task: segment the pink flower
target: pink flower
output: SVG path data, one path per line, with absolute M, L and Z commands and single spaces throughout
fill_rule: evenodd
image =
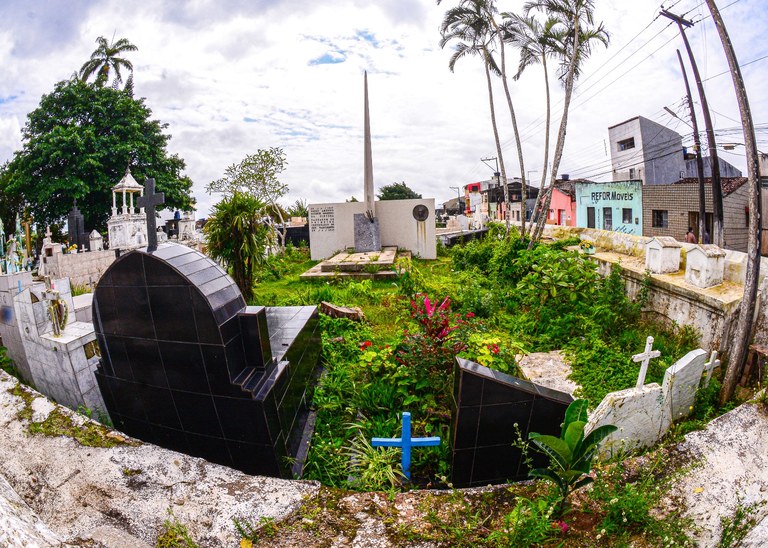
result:
M 469 319 L 475 317 L 475 314 L 473 312 L 469 312 L 466 314 L 466 318 Z
M 552 523 L 552 527 L 556 529 L 558 529 L 559 528 L 561 533 L 565 533 L 568 531 L 569 527 L 565 521 L 561 520 Z
M 492 344 L 488 345 L 489 350 L 494 354 L 498 354 L 500 350 L 498 345 L 496 344 Z

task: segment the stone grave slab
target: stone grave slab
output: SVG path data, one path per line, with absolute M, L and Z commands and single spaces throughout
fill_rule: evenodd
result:
M 461 358 L 457 358 L 454 373 L 454 412 L 451 435 L 452 467 L 452 482 L 455 487 L 470 487 L 528 479 L 528 469 L 524 464 L 521 451 L 512 445 L 518 438 L 518 430 L 523 439 L 527 439 L 529 431 L 559 436 L 566 409 L 573 400 L 571 395 L 534 384 L 488 368 Z M 532 451 L 534 467 L 547 466 L 547 458 Z
M 697 349 L 688 353 L 666 370 L 662 384 L 662 388 L 665 398 L 668 403 L 672 422 L 690 414 L 695 398 L 709 354 L 702 349 Z
M 187 246 L 162 242 L 153 252 L 141 249 L 126 253 L 116 260 L 101 279 L 94 294 L 93 316 L 102 356 L 96 376 L 115 427 L 134 437 L 253 474 L 292 478 L 301 466 L 292 467 L 309 413 L 306 393 L 318 363 L 320 351 L 317 308 L 313 307 L 247 307 L 235 283 L 217 263 Z
M 410 252 L 404 251 L 398 252 L 397 247 L 390 246 L 374 252 L 363 252 L 343 251 L 316 265 L 300 276 L 302 279 L 336 277 L 352 277 L 382 279 L 397 277 L 397 272 L 393 269 L 397 258 L 410 257 Z

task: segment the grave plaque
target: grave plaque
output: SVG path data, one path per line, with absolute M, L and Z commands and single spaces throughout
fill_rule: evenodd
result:
M 488 368 L 458 357 L 454 373 L 454 412 L 451 435 L 452 467 L 452 482 L 455 487 L 472 487 L 528 479 L 528 469 L 525 465 L 521 450 L 513 445 L 520 436 L 527 441 L 529 432 L 559 436 L 567 407 L 574 400 L 569 394 L 550 389 Z M 545 467 L 549 464 L 547 458 L 532 451 L 533 467 Z
M 122 255 L 104 273 L 95 291 L 93 302 L 94 325 L 103 357 L 95 375 L 116 428 L 140 439 L 255 474 L 293 478 L 290 461 L 296 458 L 308 413 L 306 390 L 318 361 L 320 349 L 316 307 L 247 307 L 235 283 L 217 263 L 189 247 L 171 243 L 160 243 L 155 251 L 135 250 Z

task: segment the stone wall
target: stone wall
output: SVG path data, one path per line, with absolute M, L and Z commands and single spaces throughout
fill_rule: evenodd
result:
M 19 281 L 22 288 L 28 287 L 32 282 L 32 272 L 21 272 L 8 275 L 0 275 L 0 338 L 7 351 L 7 355 L 14 363 L 17 370 L 25 381 L 29 383 L 33 381 L 14 308 L 13 299 L 19 292 Z
M 426 259 L 436 259 L 436 249 L 434 199 L 400 200 L 377 201 L 375 206 L 380 228 L 380 241 L 382 246 L 394 246 L 412 251 L 413 255 Z M 354 237 L 353 214 L 365 214 L 365 202 L 340 203 L 309 204 L 310 251 L 312 260 L 319 260 L 327 258 L 339 251 L 354 247 Z M 429 213 L 427 220 L 419 222 L 413 216 L 414 208 L 419 205 L 427 206 Z
M 50 257 L 46 257 L 46 273 L 53 278 L 69 278 L 72 285 L 87 286 L 92 286 L 96 284 L 105 270 L 110 266 L 115 259 L 115 253 L 112 249 L 82 253 L 70 254 L 55 254 Z

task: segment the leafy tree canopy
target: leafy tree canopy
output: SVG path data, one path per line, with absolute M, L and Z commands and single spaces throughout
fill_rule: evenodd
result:
M 140 184 L 145 178 L 155 177 L 157 192 L 165 192 L 165 208 L 190 210 L 195 200 L 190 194 L 193 181 L 181 173 L 186 163 L 177 155 L 168 153 L 166 146 L 171 136 L 163 133 L 167 125 L 150 118 L 152 113 L 142 99 L 135 100 L 124 91 L 73 80 L 59 82 L 52 93 L 43 96 L 39 107 L 29 114 L 23 132 L 23 146 L 8 166 L 8 178 L 0 178 L 0 192 L 21 199 L 23 207 L 27 207 L 35 222 L 41 225 L 52 224 L 64 218 L 76 201 L 85 218 L 85 225 L 88 230 L 105 228 L 112 202 L 111 189 L 123 176 L 127 166 Z
M 235 191 L 214 206 L 213 211 L 204 227 L 204 231 L 207 237 L 207 252 L 212 258 L 222 261 L 229 269 L 245 300 L 251 302 L 253 295 L 253 285 L 255 269 L 264 261 L 265 249 L 269 242 L 269 228 L 263 221 L 262 211 L 264 207 L 263 203 L 249 194 Z
M 279 181 L 278 177 L 284 170 L 287 163 L 285 152 L 280 147 L 273 147 L 268 149 L 260 149 L 254 154 L 247 155 L 240 163 L 230 165 L 226 170 L 224 177 L 211 182 L 205 187 L 208 193 L 219 192 L 224 194 L 226 198 L 230 198 L 239 193 L 248 195 L 263 203 L 264 221 L 272 220 L 280 225 L 280 229 L 273 224 L 271 228 L 281 248 L 284 248 L 285 236 L 285 218 L 288 214 L 278 202 L 289 190 L 288 185 Z
M 422 195 L 417 193 L 407 186 L 404 181 L 400 183 L 395 183 L 382 187 L 377 197 L 381 200 L 419 199 L 421 199 Z

